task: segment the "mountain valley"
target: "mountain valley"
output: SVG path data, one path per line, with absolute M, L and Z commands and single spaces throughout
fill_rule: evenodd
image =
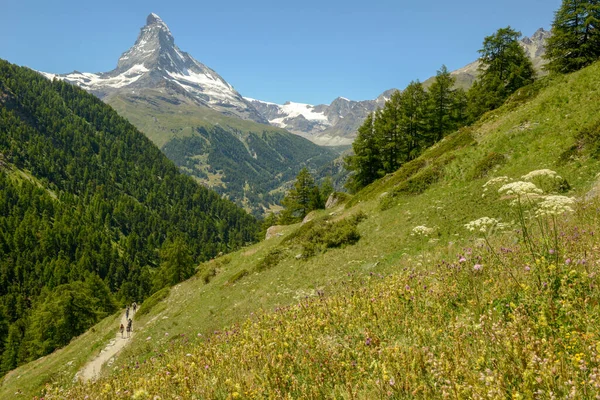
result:
M 87 73 L 75 72 L 61 75 L 41 73 L 49 79 L 58 79 L 78 86 L 95 95 L 111 106 L 143 132 L 158 146 L 185 172 L 204 185 L 217 191 L 237 204 L 258 215 L 277 207 L 283 195 L 283 190 L 304 166 L 317 173 L 340 155 L 336 149 L 320 147 L 305 139 L 269 124 L 259 111 L 217 73 L 178 48 L 168 27 L 157 15 L 151 13 L 135 44 L 119 58 L 116 70 L 105 73 Z
M 433 78 L 384 92 L 374 100 L 355 101 L 339 96 L 329 104 L 275 103 L 245 97 L 216 72 L 180 49 L 165 22 L 156 13 L 149 14 L 134 45 L 121 56 L 112 72 L 51 74 L 0 61 L 0 398 L 47 400 L 126 399 L 585 399 L 600 398 L 600 45 L 600 7 L 596 1 L 561 0 L 549 32 L 541 28 L 528 38 L 506 24 L 483 38 L 478 60 L 452 72 L 442 66 Z M 232 6 L 187 4 L 186 14 L 222 12 L 223 40 L 261 42 L 271 53 L 280 38 L 272 35 L 276 26 L 284 26 L 286 46 L 306 22 L 296 13 L 267 9 L 257 3 Z M 331 52 L 320 34 L 307 38 L 310 61 L 327 71 L 319 50 Z M 361 11 L 361 26 L 352 25 L 352 31 L 372 43 L 379 33 Z M 447 7 L 436 35 L 458 28 Z M 341 49 L 343 32 L 330 38 Z M 409 11 L 389 4 L 382 10 Z M 414 6 L 434 19 L 427 6 Z M 312 14 L 312 30 L 320 17 Z M 540 17 L 527 26 L 540 26 Z

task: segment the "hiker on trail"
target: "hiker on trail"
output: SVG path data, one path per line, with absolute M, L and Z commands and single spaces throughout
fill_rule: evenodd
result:
M 119 330 L 121 334 L 121 337 L 124 338 L 123 333 L 124 335 L 124 326 L 121 322 Z
M 137 303 L 135 302 L 134 301 L 132 305 L 133 311 L 134 315 L 135 314 L 137 309 Z
M 127 306 L 125 316 L 126 314 L 126 319 L 129 319 L 129 310 L 130 312 L 129 306 Z
M 127 337 L 129 338 L 131 333 L 132 327 L 132 321 L 133 320 L 129 319 L 127 325 Z

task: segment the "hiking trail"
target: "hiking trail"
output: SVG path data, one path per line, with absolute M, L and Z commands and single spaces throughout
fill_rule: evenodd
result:
M 93 382 L 99 378 L 103 365 L 108 362 L 110 366 L 114 360 L 114 356 L 121 350 L 130 343 L 135 333 L 131 331 L 129 339 L 127 336 L 127 332 L 125 331 L 122 338 L 118 329 L 115 329 L 116 333 L 115 337 L 108 343 L 94 359 L 90 361 L 81 369 L 77 373 L 74 379 L 75 381 L 79 379 L 85 382 L 92 380 Z M 120 322 L 126 327 L 127 325 L 127 320 L 124 312 L 123 311 Z M 133 318 L 131 311 L 129 316 Z

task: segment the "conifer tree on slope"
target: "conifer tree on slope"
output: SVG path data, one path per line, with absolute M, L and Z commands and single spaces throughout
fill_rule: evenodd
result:
M 453 88 L 456 80 L 450 73 L 444 64 L 437 72 L 436 77 L 429 89 L 429 96 L 431 111 L 431 129 L 436 142 L 442 139 L 446 133 L 452 130 L 455 126 L 452 116 L 453 109 L 455 105 L 455 91 Z
M 283 206 L 286 208 L 282 216 L 282 223 L 292 222 L 303 219 L 308 213 L 314 209 L 319 208 L 321 203 L 319 190 L 315 183 L 314 178 L 305 166 L 299 173 L 294 184 L 294 188 L 290 190 L 282 202 Z
M 427 112 L 428 94 L 424 89 L 422 84 L 418 81 L 412 81 L 401 94 L 400 121 L 400 128 L 407 146 L 400 164 L 398 166 L 419 156 L 420 152 L 425 148 L 429 146 L 433 141 L 430 136 L 430 132 L 428 128 Z M 397 168 L 386 170 L 387 173 L 395 171 Z
M 563 0 L 561 7 L 556 11 L 552 29 L 552 36 L 546 41 L 546 52 L 544 56 L 548 61 L 545 69 L 552 72 L 563 73 L 573 72 L 591 64 L 600 57 L 600 0 Z
M 484 38 L 483 46 L 480 50 L 479 66 L 480 76 L 469 91 L 469 116 L 472 122 L 479 118 L 485 112 L 496 108 L 502 105 L 506 98 L 518 89 L 533 82 L 535 73 L 531 62 L 518 42 L 522 34 L 509 26 L 500 29 L 494 34 Z
M 402 127 L 400 123 L 402 110 L 403 94 L 396 90 L 385 104 L 382 110 L 374 115 L 373 129 L 376 136 L 376 143 L 378 144 L 381 163 L 380 170 L 376 172 L 378 176 L 382 176 L 386 173 L 396 170 L 402 164 L 402 154 L 406 152 L 405 150 L 407 143 Z
M 376 112 L 368 115 L 363 124 L 359 127 L 357 136 L 353 143 L 353 155 L 345 157 L 345 169 L 354 172 L 346 186 L 351 192 L 356 192 L 373 181 L 381 177 L 382 166 L 378 136 L 375 127 L 375 121 L 380 112 Z

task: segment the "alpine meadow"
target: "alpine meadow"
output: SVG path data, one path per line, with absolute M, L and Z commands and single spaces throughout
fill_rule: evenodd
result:
M 157 14 L 150 14 L 134 46 L 121 55 L 116 69 L 105 73 L 44 74 L 0 59 L 0 277 L 0 398 L 48 399 L 600 399 L 600 0 L 561 0 L 548 31 L 541 29 L 525 38 L 513 23 L 493 28 L 482 38 L 478 60 L 452 72 L 439 59 L 437 74 L 423 82 L 415 79 L 402 90 L 390 89 L 371 102 L 337 98 L 331 105 L 279 104 L 244 97 L 214 71 L 175 46 L 171 31 Z

